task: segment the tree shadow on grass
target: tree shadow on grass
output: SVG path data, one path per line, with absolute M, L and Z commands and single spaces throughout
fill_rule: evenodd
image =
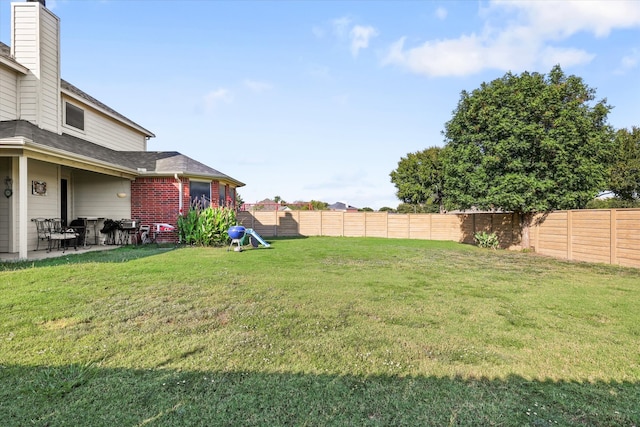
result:
M 640 424 L 640 384 L 636 382 L 606 382 L 532 381 L 516 376 L 502 380 L 423 377 L 320 375 L 290 373 L 183 371 L 168 369 L 106 369 L 95 366 L 66 365 L 54 367 L 1 366 L 0 417 L 3 425 L 73 426 L 217 426 L 221 425 L 262 426 L 305 425 L 309 426 L 350 425 L 367 426 L 520 425 L 543 426 L 631 426 Z

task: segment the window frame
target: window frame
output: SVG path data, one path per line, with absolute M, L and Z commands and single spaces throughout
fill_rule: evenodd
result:
M 189 195 L 190 205 L 194 206 L 193 205 L 195 201 L 201 202 L 203 196 L 205 196 L 207 205 L 205 206 L 201 206 L 202 208 L 206 208 L 211 205 L 211 183 L 212 182 L 208 181 L 189 179 Z M 197 198 L 194 198 L 194 183 L 196 187 L 200 186 L 200 189 L 196 188 Z M 203 191 L 204 185 L 208 185 L 208 193 Z
M 80 131 L 85 132 L 85 109 L 82 108 L 68 101 L 65 101 L 64 116 L 64 122 L 65 126 L 71 127 Z M 73 112 L 79 116 L 81 123 L 75 120 Z M 71 110 L 72 114 L 69 114 L 69 110 Z

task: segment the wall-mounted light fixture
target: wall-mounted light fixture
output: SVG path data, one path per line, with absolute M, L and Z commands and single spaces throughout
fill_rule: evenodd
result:
M 116 195 L 117 197 L 122 199 L 127 197 L 126 187 L 125 184 L 125 180 L 123 179 L 121 179 L 119 184 L 120 188 L 118 192 L 116 192 Z
M 7 175 L 4 181 L 5 183 L 5 187 L 4 194 L 7 198 L 11 197 L 13 193 L 12 186 L 12 179 L 8 176 Z

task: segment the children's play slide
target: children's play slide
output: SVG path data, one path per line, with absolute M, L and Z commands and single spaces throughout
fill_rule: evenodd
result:
M 267 248 L 271 245 L 265 241 L 259 234 L 252 229 L 248 227 L 245 231 L 246 235 L 250 236 L 250 241 L 252 245 L 252 246 L 257 247 L 258 243 L 262 245 Z M 254 244 L 254 240 L 253 241 L 254 238 L 257 243 Z
M 249 243 L 256 249 L 260 244 L 266 248 L 270 248 L 270 244 L 265 241 L 255 230 L 241 226 L 231 226 L 227 232 L 231 240 L 230 245 L 228 249 L 229 251 L 234 245 L 238 245 L 233 250 L 237 252 L 242 252 L 242 246 Z

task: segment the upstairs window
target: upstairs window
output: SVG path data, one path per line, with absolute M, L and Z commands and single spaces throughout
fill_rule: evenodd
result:
M 84 110 L 69 103 L 65 103 L 65 124 L 84 131 Z

